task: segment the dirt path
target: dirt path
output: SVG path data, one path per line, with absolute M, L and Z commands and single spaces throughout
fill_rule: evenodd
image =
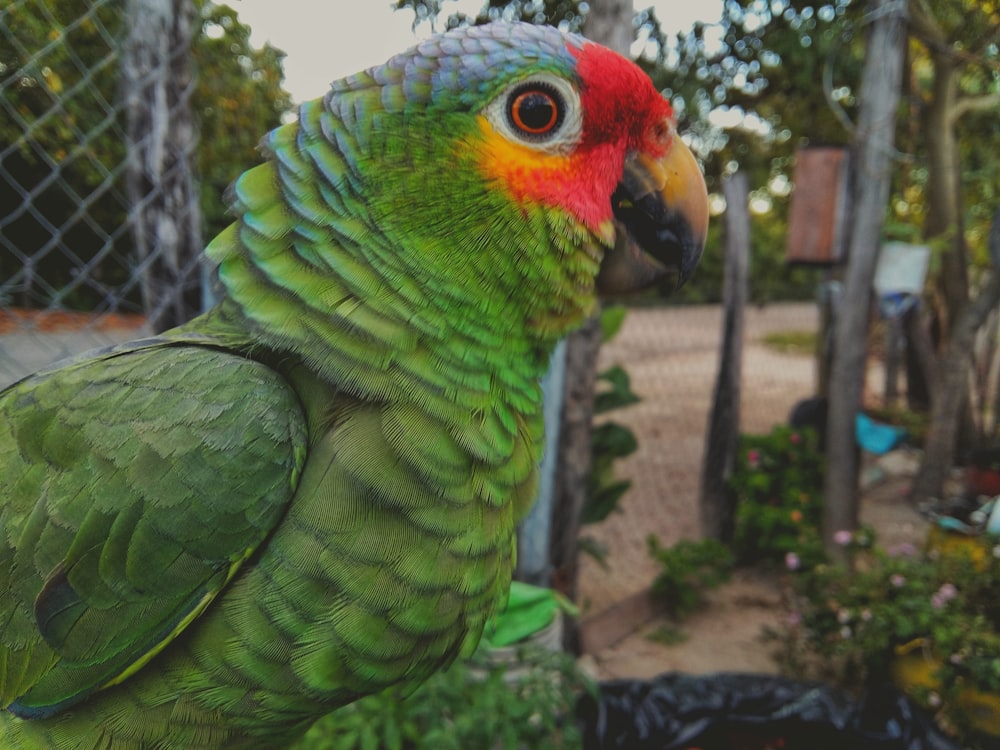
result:
M 586 555 L 582 559 L 579 586 L 584 618 L 620 619 L 623 626 L 648 619 L 643 594 L 656 575 L 656 565 L 647 555 L 645 537 L 654 533 L 666 547 L 683 538 L 699 538 L 697 501 L 707 421 L 716 377 L 721 326 L 721 308 L 705 307 L 631 310 L 619 335 L 602 349 L 601 366 L 624 365 L 642 402 L 614 413 L 612 418 L 630 427 L 638 437 L 639 451 L 620 463 L 618 474 L 634 481 L 619 512 L 601 524 L 583 529 L 610 551 L 607 571 Z M 630 636 L 590 654 L 598 677 L 650 677 L 672 669 L 698 673 L 726 670 L 773 672 L 778 668 L 759 636 L 765 626 L 776 626 L 787 616 L 778 580 L 749 571 L 738 571 L 732 582 L 710 596 L 711 605 L 682 624 L 687 640 L 669 647 L 652 641 L 649 637 L 668 623 L 655 617 Z M 763 345 L 761 338 L 772 331 L 810 331 L 818 326 L 817 308 L 812 304 L 782 304 L 747 309 L 742 385 L 741 432 L 766 433 L 776 424 L 785 423 L 794 403 L 815 393 L 815 361 L 810 356 L 781 353 Z M 874 524 L 885 542 L 922 539 L 926 525 L 904 500 L 907 477 L 897 476 L 876 484 L 863 496 L 863 521 Z
M 654 533 L 666 547 L 683 538 L 699 538 L 697 499 L 708 416 L 717 372 L 722 319 L 720 306 L 692 307 L 631 310 L 620 333 L 601 350 L 601 369 L 616 363 L 622 365 L 631 377 L 633 389 L 643 400 L 637 405 L 612 413 L 611 418 L 632 428 L 638 440 L 638 452 L 620 462 L 618 475 L 632 479 L 633 486 L 622 501 L 622 510 L 598 526 L 585 527 L 584 533 L 594 537 L 610 551 L 608 572 L 585 555 L 580 574 L 581 602 L 586 612 L 598 612 L 648 586 L 656 571 L 646 552 L 645 537 Z M 761 337 L 772 331 L 815 330 L 819 322 L 815 304 L 787 304 L 748 308 L 745 329 L 741 418 L 742 432 L 766 433 L 776 424 L 785 421 L 794 403 L 814 393 L 815 369 L 813 358 L 779 353 L 761 344 Z

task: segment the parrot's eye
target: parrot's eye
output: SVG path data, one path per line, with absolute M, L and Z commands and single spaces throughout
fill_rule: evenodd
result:
M 529 137 L 544 137 L 556 131 L 561 124 L 565 114 L 565 104 L 560 94 L 551 86 L 533 83 L 518 87 L 508 96 L 507 117 L 509 125 Z
M 555 153 L 567 153 L 578 143 L 582 130 L 582 118 L 579 94 L 570 82 L 554 74 L 542 73 L 516 83 L 503 90 L 485 109 L 484 113 L 495 129 L 509 140 L 543 151 Z

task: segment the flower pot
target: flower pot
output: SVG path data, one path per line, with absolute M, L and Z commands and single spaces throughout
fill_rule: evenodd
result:
M 989 562 L 989 558 L 992 553 L 992 548 L 987 537 L 980 535 L 971 535 L 943 528 L 935 523 L 929 528 L 926 545 L 928 552 L 936 553 L 941 556 L 965 555 L 969 559 L 978 570 L 985 570 Z
M 895 648 L 895 656 L 890 665 L 890 675 L 895 685 L 913 698 L 923 690 L 941 691 L 941 684 L 936 675 L 944 661 L 933 649 L 926 639 L 919 638 Z M 1000 737 L 1000 694 L 981 691 L 974 688 L 963 688 L 957 694 L 954 705 L 974 729 L 987 734 Z
M 975 496 L 995 496 L 1000 495 L 1000 471 L 974 466 L 968 466 L 965 470 L 965 488 L 967 492 Z

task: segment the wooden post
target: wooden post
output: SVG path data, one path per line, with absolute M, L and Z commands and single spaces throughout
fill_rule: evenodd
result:
M 127 193 L 131 204 L 130 219 L 143 300 L 150 326 L 155 332 L 187 321 L 201 310 L 201 273 L 199 260 L 202 246 L 199 194 L 194 172 L 197 136 L 190 101 L 194 86 L 190 49 L 198 18 L 192 0 L 127 0 L 127 34 L 121 67 L 127 122 Z
M 834 349 L 830 377 L 823 537 L 826 549 L 835 561 L 850 562 L 847 550 L 835 542 L 837 531 L 852 531 L 857 527 L 859 458 L 855 443 L 855 416 L 861 404 L 865 370 L 867 335 L 874 274 L 890 187 L 891 158 L 907 34 L 907 6 L 905 0 L 874 0 L 870 3 L 872 22 L 860 92 L 861 102 L 855 145 L 857 154 L 853 179 L 853 213 L 843 299 L 839 308 L 834 330 Z
M 750 243 L 750 226 L 748 208 L 748 183 L 744 173 L 723 180 L 723 189 L 726 201 L 725 224 L 726 250 L 723 294 L 724 314 L 722 342 L 712 410 L 709 417 L 708 434 L 702 472 L 700 507 L 702 530 L 705 536 L 729 542 L 734 533 L 735 498 L 727 483 L 734 468 L 739 444 L 740 424 L 740 405 L 744 315 L 748 294 Z

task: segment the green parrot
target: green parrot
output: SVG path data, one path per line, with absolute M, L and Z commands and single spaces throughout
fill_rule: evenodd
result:
M 541 379 L 555 343 L 594 310 L 598 288 L 628 289 L 668 277 L 682 283 L 701 256 L 708 216 L 705 186 L 694 158 L 677 135 L 671 107 L 634 64 L 600 46 L 549 27 L 500 23 L 448 32 L 333 86 L 261 142 L 266 161 L 244 173 L 232 188 L 233 223 L 206 247 L 223 289 L 217 306 L 179 329 L 77 357 L 27 377 L 0 393 L 0 657 L 0 747 L 78 749 L 280 747 L 337 706 L 398 683 L 413 685 L 472 649 L 510 587 L 516 525 L 533 500 L 542 443 Z

